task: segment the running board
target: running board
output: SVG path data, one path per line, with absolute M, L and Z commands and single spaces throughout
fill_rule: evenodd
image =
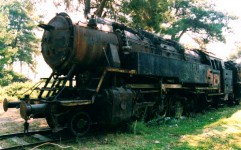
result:
M 75 106 L 88 105 L 93 104 L 93 101 L 91 100 L 68 100 L 64 101 L 62 100 L 58 102 L 60 103 L 59 104 L 63 106 Z

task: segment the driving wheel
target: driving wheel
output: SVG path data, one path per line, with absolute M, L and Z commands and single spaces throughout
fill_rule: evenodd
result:
M 76 136 L 82 136 L 86 134 L 90 129 L 91 124 L 92 124 L 90 116 L 85 112 L 80 111 L 80 112 L 73 113 L 72 117 L 70 118 L 68 127 L 72 134 Z

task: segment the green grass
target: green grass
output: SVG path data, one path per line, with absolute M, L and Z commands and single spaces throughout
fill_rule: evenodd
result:
M 165 121 L 158 124 L 146 126 L 143 122 L 133 122 L 132 126 L 131 126 L 129 131 L 119 131 L 105 132 L 104 134 L 84 139 L 76 139 L 76 141 L 71 143 L 61 144 L 62 145 L 71 147 L 67 149 L 104 149 L 108 150 L 119 149 L 156 149 L 165 150 L 172 149 L 177 150 L 200 149 L 241 149 L 241 106 L 232 107 L 220 108 L 217 110 L 210 110 L 202 114 L 197 114 L 193 117 L 183 118 L 184 119 L 174 120 L 174 119 Z M 50 147 L 45 147 L 42 149 L 59 149 L 59 146 L 52 146 Z

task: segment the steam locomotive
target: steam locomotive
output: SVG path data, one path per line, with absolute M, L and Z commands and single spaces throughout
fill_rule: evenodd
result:
M 74 24 L 68 14 L 64 13 L 59 13 L 47 24 L 38 25 L 45 30 L 41 41 L 42 53 L 46 63 L 51 67 L 53 71 L 49 78 L 45 79 L 44 87 L 38 88 L 39 93 L 37 98 L 32 98 L 31 95 L 26 95 L 17 102 L 9 102 L 5 99 L 3 105 L 5 112 L 10 108 L 20 108 L 21 117 L 25 120 L 25 131 L 28 130 L 28 120 L 31 118 L 45 118 L 50 128 L 57 132 L 67 127 L 74 135 L 83 135 L 87 133 L 92 125 L 99 124 L 107 126 L 115 126 L 134 119 L 142 119 L 147 120 L 160 116 L 167 116 L 178 117 L 184 114 L 201 111 L 206 107 L 211 105 L 217 106 L 224 102 L 233 103 L 238 104 L 240 99 L 240 67 L 231 61 L 225 62 L 203 51 L 197 50 L 186 50 L 177 42 L 163 38 L 142 30 L 130 28 L 122 24 L 112 22 L 109 26 L 111 30 L 107 31 L 101 30 L 97 21 L 92 17 L 86 25 Z

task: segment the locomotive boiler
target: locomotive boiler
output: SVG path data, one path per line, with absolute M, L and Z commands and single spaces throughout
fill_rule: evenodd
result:
M 48 125 L 56 132 L 61 130 L 67 128 L 75 135 L 83 135 L 88 132 L 91 126 L 99 124 L 107 126 L 116 126 L 134 119 L 138 119 L 149 120 L 155 117 L 161 117 L 168 116 L 179 117 L 184 114 L 201 111 L 206 107 L 210 105 L 217 106 L 224 101 L 231 103 L 239 103 L 240 92 L 239 87 L 239 67 L 235 64 L 231 62 L 224 62 L 220 59 L 211 56 L 206 52 L 198 50 L 186 50 L 177 42 L 163 38 L 142 30 L 130 28 L 122 24 L 113 22 L 109 25 L 110 31 L 105 31 L 101 30 L 98 23 L 95 18 L 91 18 L 88 24 L 84 25 L 74 24 L 69 16 L 65 13 L 59 13 L 47 24 L 38 25 L 45 30 L 41 42 L 42 54 L 46 63 L 51 67 L 53 71 L 49 78 L 47 78 L 43 87 L 39 88 L 39 94 L 37 98 L 32 98 L 31 95 L 27 95 L 18 102 L 9 102 L 5 99 L 3 104 L 5 112 L 9 108 L 20 107 L 20 113 L 22 118 L 26 120 L 25 130 L 27 130 L 28 125 L 27 121 L 31 118 L 46 118 Z

